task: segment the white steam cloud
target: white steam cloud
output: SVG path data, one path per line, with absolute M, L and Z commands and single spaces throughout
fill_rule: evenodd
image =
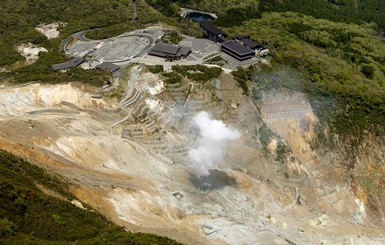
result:
M 211 119 L 207 112 L 202 111 L 193 118 L 193 125 L 197 126 L 200 131 L 198 141 L 198 147 L 189 151 L 188 155 L 191 161 L 196 175 L 201 176 L 205 176 L 209 175 L 209 169 L 213 167 L 217 163 L 223 159 L 228 142 L 235 140 L 240 138 L 240 133 L 236 130 L 228 128 L 222 121 L 216 120 Z

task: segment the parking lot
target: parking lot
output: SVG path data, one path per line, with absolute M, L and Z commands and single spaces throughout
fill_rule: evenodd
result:
M 94 49 L 98 44 L 100 42 L 94 41 L 78 41 L 72 45 L 68 46 L 68 48 L 67 53 L 73 57 L 83 57 L 94 50 Z
M 94 40 L 79 40 L 73 44 L 68 46 L 67 53 L 76 57 L 85 57 L 89 59 L 93 59 L 102 62 L 116 62 L 125 61 L 131 59 L 136 56 L 142 55 L 152 44 L 153 40 L 146 36 L 138 34 L 139 35 L 133 35 L 121 36 L 103 40 L 98 41 Z
M 132 58 L 140 53 L 143 49 L 149 45 L 149 41 L 146 37 L 132 36 L 125 37 L 117 37 L 107 41 L 104 45 L 92 53 L 92 58 L 99 60 L 103 60 L 105 62 L 115 62 L 127 60 Z

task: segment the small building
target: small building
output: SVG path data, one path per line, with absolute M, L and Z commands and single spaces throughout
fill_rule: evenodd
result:
M 74 57 L 74 58 L 67 62 L 63 63 L 55 64 L 51 66 L 55 71 L 59 71 L 60 70 L 62 71 L 70 69 L 74 67 L 76 67 L 83 63 L 85 60 L 84 58 L 80 57 Z
M 250 48 L 251 49 L 259 51 L 263 49 L 264 49 L 264 47 L 256 42 L 250 39 L 250 35 L 236 35 L 233 39 L 244 45 Z
M 115 72 L 119 70 L 120 68 L 120 67 L 112 63 L 111 63 L 106 62 L 102 63 L 96 66 L 96 68 L 100 69 L 107 70 L 114 73 Z
M 228 39 L 227 40 L 228 35 L 223 31 L 215 26 L 212 22 L 208 21 L 203 21 L 201 22 L 200 23 L 200 28 L 206 37 L 210 40 L 216 42 L 222 43 L 227 41 Z
M 182 46 L 163 43 L 157 43 L 147 54 L 151 55 L 164 58 L 169 61 L 183 59 L 187 58 L 188 56 L 192 51 L 191 47 Z
M 221 51 L 235 58 L 240 61 L 242 61 L 248 59 L 249 59 L 255 55 L 255 51 L 246 46 L 245 46 L 234 40 L 230 40 L 221 44 Z

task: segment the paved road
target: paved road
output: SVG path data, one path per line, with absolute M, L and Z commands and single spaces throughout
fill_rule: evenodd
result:
M 76 38 L 81 41 L 90 41 L 90 39 L 87 39 L 85 36 L 85 35 L 87 31 L 79 31 L 81 32 L 77 32 L 71 35 L 64 40 L 62 42 L 60 45 L 60 51 L 64 52 L 66 51 L 65 48 L 70 40 L 73 38 Z

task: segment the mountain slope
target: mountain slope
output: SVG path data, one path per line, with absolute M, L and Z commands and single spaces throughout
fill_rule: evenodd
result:
M 3 151 L 0 151 L 0 244 L 23 243 L 33 243 L 37 244 L 58 242 L 63 243 L 77 242 L 83 244 L 178 244 L 169 239 L 153 235 L 138 233 L 136 234 L 127 232 L 122 228 L 112 224 L 103 217 L 92 211 L 79 208 L 69 202 L 74 196 L 69 193 L 65 184 L 62 180 L 50 175 L 41 169 L 23 160 Z
M 311 0 L 313 1 L 297 0 L 284 1 L 278 0 L 260 0 L 259 6 L 262 11 L 276 11 L 280 12 L 291 11 L 313 16 L 317 18 L 328 19 L 333 21 L 350 23 L 358 23 L 365 22 L 369 23 L 374 22 L 383 30 L 385 27 L 385 18 L 384 14 L 385 8 L 385 2 L 376 0 L 327 0 L 329 1 L 321 0 Z

